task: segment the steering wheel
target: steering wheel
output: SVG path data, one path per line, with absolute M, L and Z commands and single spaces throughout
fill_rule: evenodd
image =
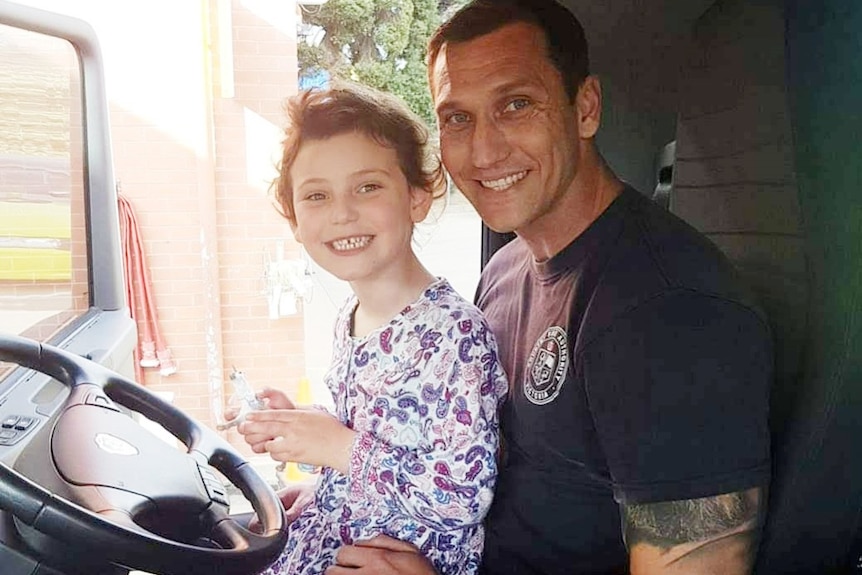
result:
M 37 429 L 12 468 L 0 462 L 0 508 L 11 514 L 25 543 L 47 557 L 70 556 L 75 573 L 84 564 L 113 565 L 167 575 L 196 573 L 250 575 L 266 568 L 280 553 L 288 539 L 281 502 L 271 488 L 226 440 L 138 384 L 94 362 L 58 348 L 17 336 L 0 335 L 0 361 L 13 362 L 50 376 L 70 388 L 69 397 L 51 420 Z M 211 468 L 217 469 L 250 500 L 263 528 L 258 533 L 250 531 L 230 516 L 226 490 Z M 185 452 L 156 437 L 119 409 L 118 405 L 143 415 L 165 428 L 187 448 Z

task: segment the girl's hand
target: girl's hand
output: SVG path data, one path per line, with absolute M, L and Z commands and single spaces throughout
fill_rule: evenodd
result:
M 277 492 L 280 499 L 285 510 L 285 518 L 287 523 L 294 521 L 310 503 L 314 500 L 315 484 L 311 483 L 303 483 L 285 487 Z
M 316 409 L 274 409 L 248 413 L 244 422 L 238 428 L 255 453 L 269 452 L 272 458 L 278 461 L 302 463 L 310 465 L 330 467 L 346 475 L 348 471 L 351 451 L 356 432 L 344 425 L 330 414 Z
M 293 522 L 314 499 L 315 485 L 311 483 L 302 483 L 298 484 L 290 485 L 279 490 L 277 494 L 282 504 L 284 511 L 285 520 L 288 524 Z M 252 519 L 249 525 L 249 529 L 256 533 L 260 533 L 260 524 L 256 514 Z
M 268 408 L 273 409 L 294 409 L 295 405 L 285 393 L 279 390 L 270 387 L 266 387 L 255 394 L 257 398 L 265 403 Z M 241 406 L 234 405 L 226 408 L 224 412 L 225 425 L 220 428 L 226 428 L 240 415 L 243 409 Z
M 266 387 L 256 393 L 256 397 L 261 400 L 264 401 L 268 408 L 273 409 L 295 409 L 296 407 L 290 398 L 282 391 L 270 387 Z

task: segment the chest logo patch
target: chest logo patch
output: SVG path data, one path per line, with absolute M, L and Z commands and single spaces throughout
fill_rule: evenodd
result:
M 531 403 L 538 405 L 544 405 L 553 401 L 559 395 L 566 376 L 569 363 L 569 351 L 566 331 L 562 327 L 552 326 L 537 340 L 530 354 L 528 361 L 526 379 L 524 383 L 524 394 Z

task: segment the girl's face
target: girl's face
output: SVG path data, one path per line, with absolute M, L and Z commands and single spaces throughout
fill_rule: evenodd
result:
M 427 191 L 410 187 L 400 167 L 395 149 L 381 145 L 364 134 L 353 132 L 303 144 L 290 170 L 293 187 L 293 203 L 296 222 L 292 224 L 294 235 L 318 265 L 342 280 L 353 283 L 397 280 L 414 259 L 411 242 L 414 224 L 423 220 L 427 215 L 432 199 Z

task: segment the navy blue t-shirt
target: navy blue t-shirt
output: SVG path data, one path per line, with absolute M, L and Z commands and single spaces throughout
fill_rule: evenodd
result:
M 729 493 L 767 484 L 769 473 L 768 391 L 772 378 L 772 348 L 767 322 L 740 283 L 732 266 L 713 244 L 685 223 L 627 187 L 599 218 L 569 246 L 548 261 L 537 263 L 519 238 L 503 247 L 485 267 L 476 298 L 494 331 L 512 390 L 501 417 L 505 458 L 488 520 L 483 569 L 487 574 L 626 573 L 628 560 L 622 534 L 619 504 L 680 500 Z

